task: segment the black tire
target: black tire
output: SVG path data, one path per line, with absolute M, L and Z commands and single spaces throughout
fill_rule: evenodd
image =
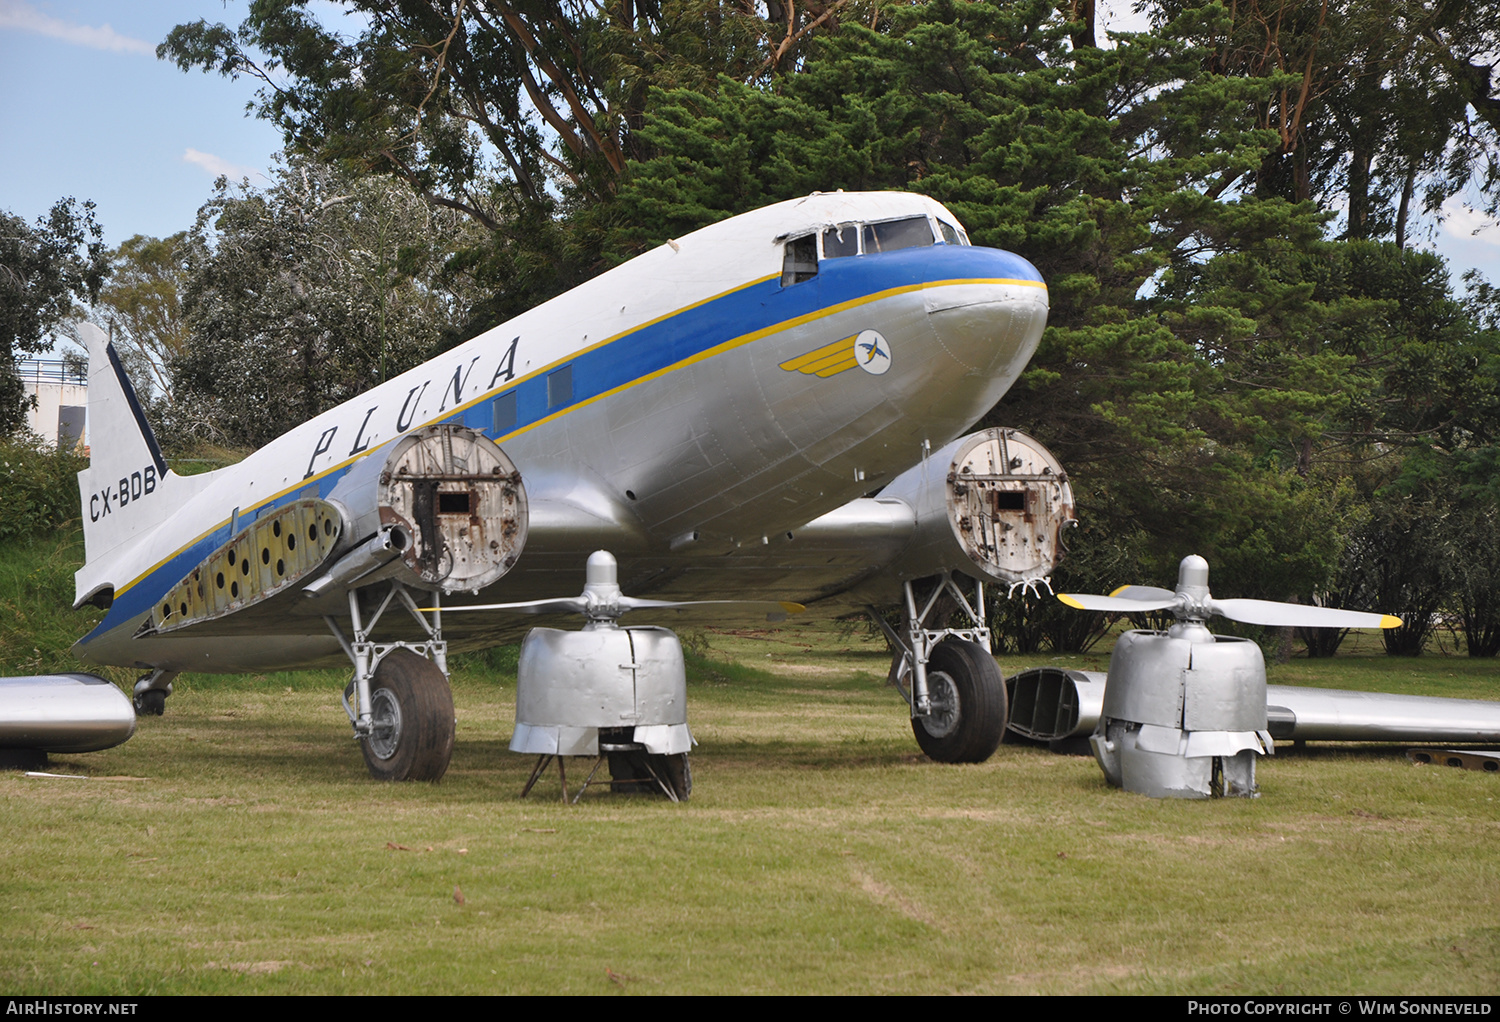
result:
M 151 715 L 160 716 L 164 715 L 166 692 L 158 689 L 147 689 L 133 696 L 134 707 L 138 715 Z
M 692 791 L 692 780 L 688 753 L 683 754 L 652 756 L 653 764 L 666 783 L 673 791 L 679 801 L 687 801 Z
M 451 689 L 446 676 L 434 663 L 410 650 L 399 647 L 387 654 L 376 668 L 371 686 L 373 732 L 359 743 L 372 778 L 385 781 L 438 781 L 449 766 L 455 738 L 455 717 Z
M 992 755 L 1000 743 L 1006 727 L 1008 703 L 1003 676 L 992 656 L 976 643 L 949 637 L 934 648 L 927 664 L 928 688 L 935 710 L 930 717 L 912 719 L 913 732 L 920 747 L 933 760 L 952 763 L 983 762 Z

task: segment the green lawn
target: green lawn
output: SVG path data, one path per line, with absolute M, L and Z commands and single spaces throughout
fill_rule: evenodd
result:
M 555 774 L 525 802 L 516 800 L 531 761 L 506 750 L 513 717 L 513 656 L 468 657 L 457 672 L 458 740 L 451 769 L 440 785 L 371 783 L 337 700 L 338 674 L 180 679 L 165 717 L 143 719 L 136 737 L 115 751 L 54 758 L 52 771 L 90 775 L 88 781 L 0 775 L 6 854 L 0 860 L 0 987 L 14 993 L 483 993 L 510 992 L 1475 993 L 1500 992 L 1500 778 L 1476 772 L 1410 765 L 1396 747 L 1322 746 L 1261 761 L 1259 800 L 1155 801 L 1107 788 L 1094 761 L 1006 745 L 985 765 L 940 766 L 919 755 L 898 697 L 881 687 L 887 658 L 863 633 L 805 625 L 785 631 L 695 634 L 689 718 L 699 740 L 689 803 L 591 792 L 577 807 L 558 804 Z M 1432 656 L 1400 662 L 1353 647 L 1345 657 L 1273 667 L 1271 682 L 1500 699 L 1496 663 Z M 1006 657 L 1004 670 L 1046 662 L 1102 670 L 1105 658 Z

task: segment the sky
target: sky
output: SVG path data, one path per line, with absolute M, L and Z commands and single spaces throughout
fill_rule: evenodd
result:
M 131 4 L 112 0 L 0 0 L 0 208 L 33 222 L 63 196 L 94 200 L 107 243 L 113 246 L 138 233 L 161 237 L 189 227 L 219 174 L 263 184 L 273 156 L 282 147 L 279 133 L 264 121 L 244 115 L 256 83 L 197 72 L 184 73 L 155 57 L 155 48 L 175 25 L 200 19 L 237 25 L 248 7 L 244 0 L 150 0 Z M 1452 200 L 1441 223 L 1430 219 L 1423 225 L 1431 236 L 1417 241 L 1447 257 L 1455 275 L 1476 266 L 1493 282 L 1500 282 L 1500 228 Z M 1126 0 L 1101 4 L 1103 28 L 1128 31 L 1139 26 Z M 335 3 L 319 3 L 319 14 L 330 24 L 341 16 Z

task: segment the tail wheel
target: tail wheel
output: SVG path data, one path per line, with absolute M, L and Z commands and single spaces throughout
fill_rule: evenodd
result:
M 449 766 L 455 737 L 455 716 L 450 684 L 441 670 L 429 660 L 408 649 L 397 648 L 388 653 L 376 668 L 371 685 L 372 731 L 360 744 L 372 778 L 389 781 L 413 780 L 438 781 Z
M 932 710 L 926 717 L 913 717 L 912 726 L 918 744 L 929 757 L 940 762 L 981 762 L 989 758 L 999 745 L 1006 726 L 1008 705 L 1003 676 L 990 653 L 977 643 L 949 637 L 933 648 L 927 664 L 926 675 Z

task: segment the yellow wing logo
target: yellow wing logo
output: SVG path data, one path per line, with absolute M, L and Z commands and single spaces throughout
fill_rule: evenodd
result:
M 857 361 L 854 343 L 856 335 L 851 335 L 787 361 L 780 363 L 780 368 L 787 371 L 794 371 L 826 378 L 856 367 Z
M 849 336 L 779 364 L 781 369 L 827 378 L 858 366 L 873 375 L 881 375 L 889 368 L 891 360 L 888 345 L 880 334 L 872 330 L 866 330 L 856 335 Z

